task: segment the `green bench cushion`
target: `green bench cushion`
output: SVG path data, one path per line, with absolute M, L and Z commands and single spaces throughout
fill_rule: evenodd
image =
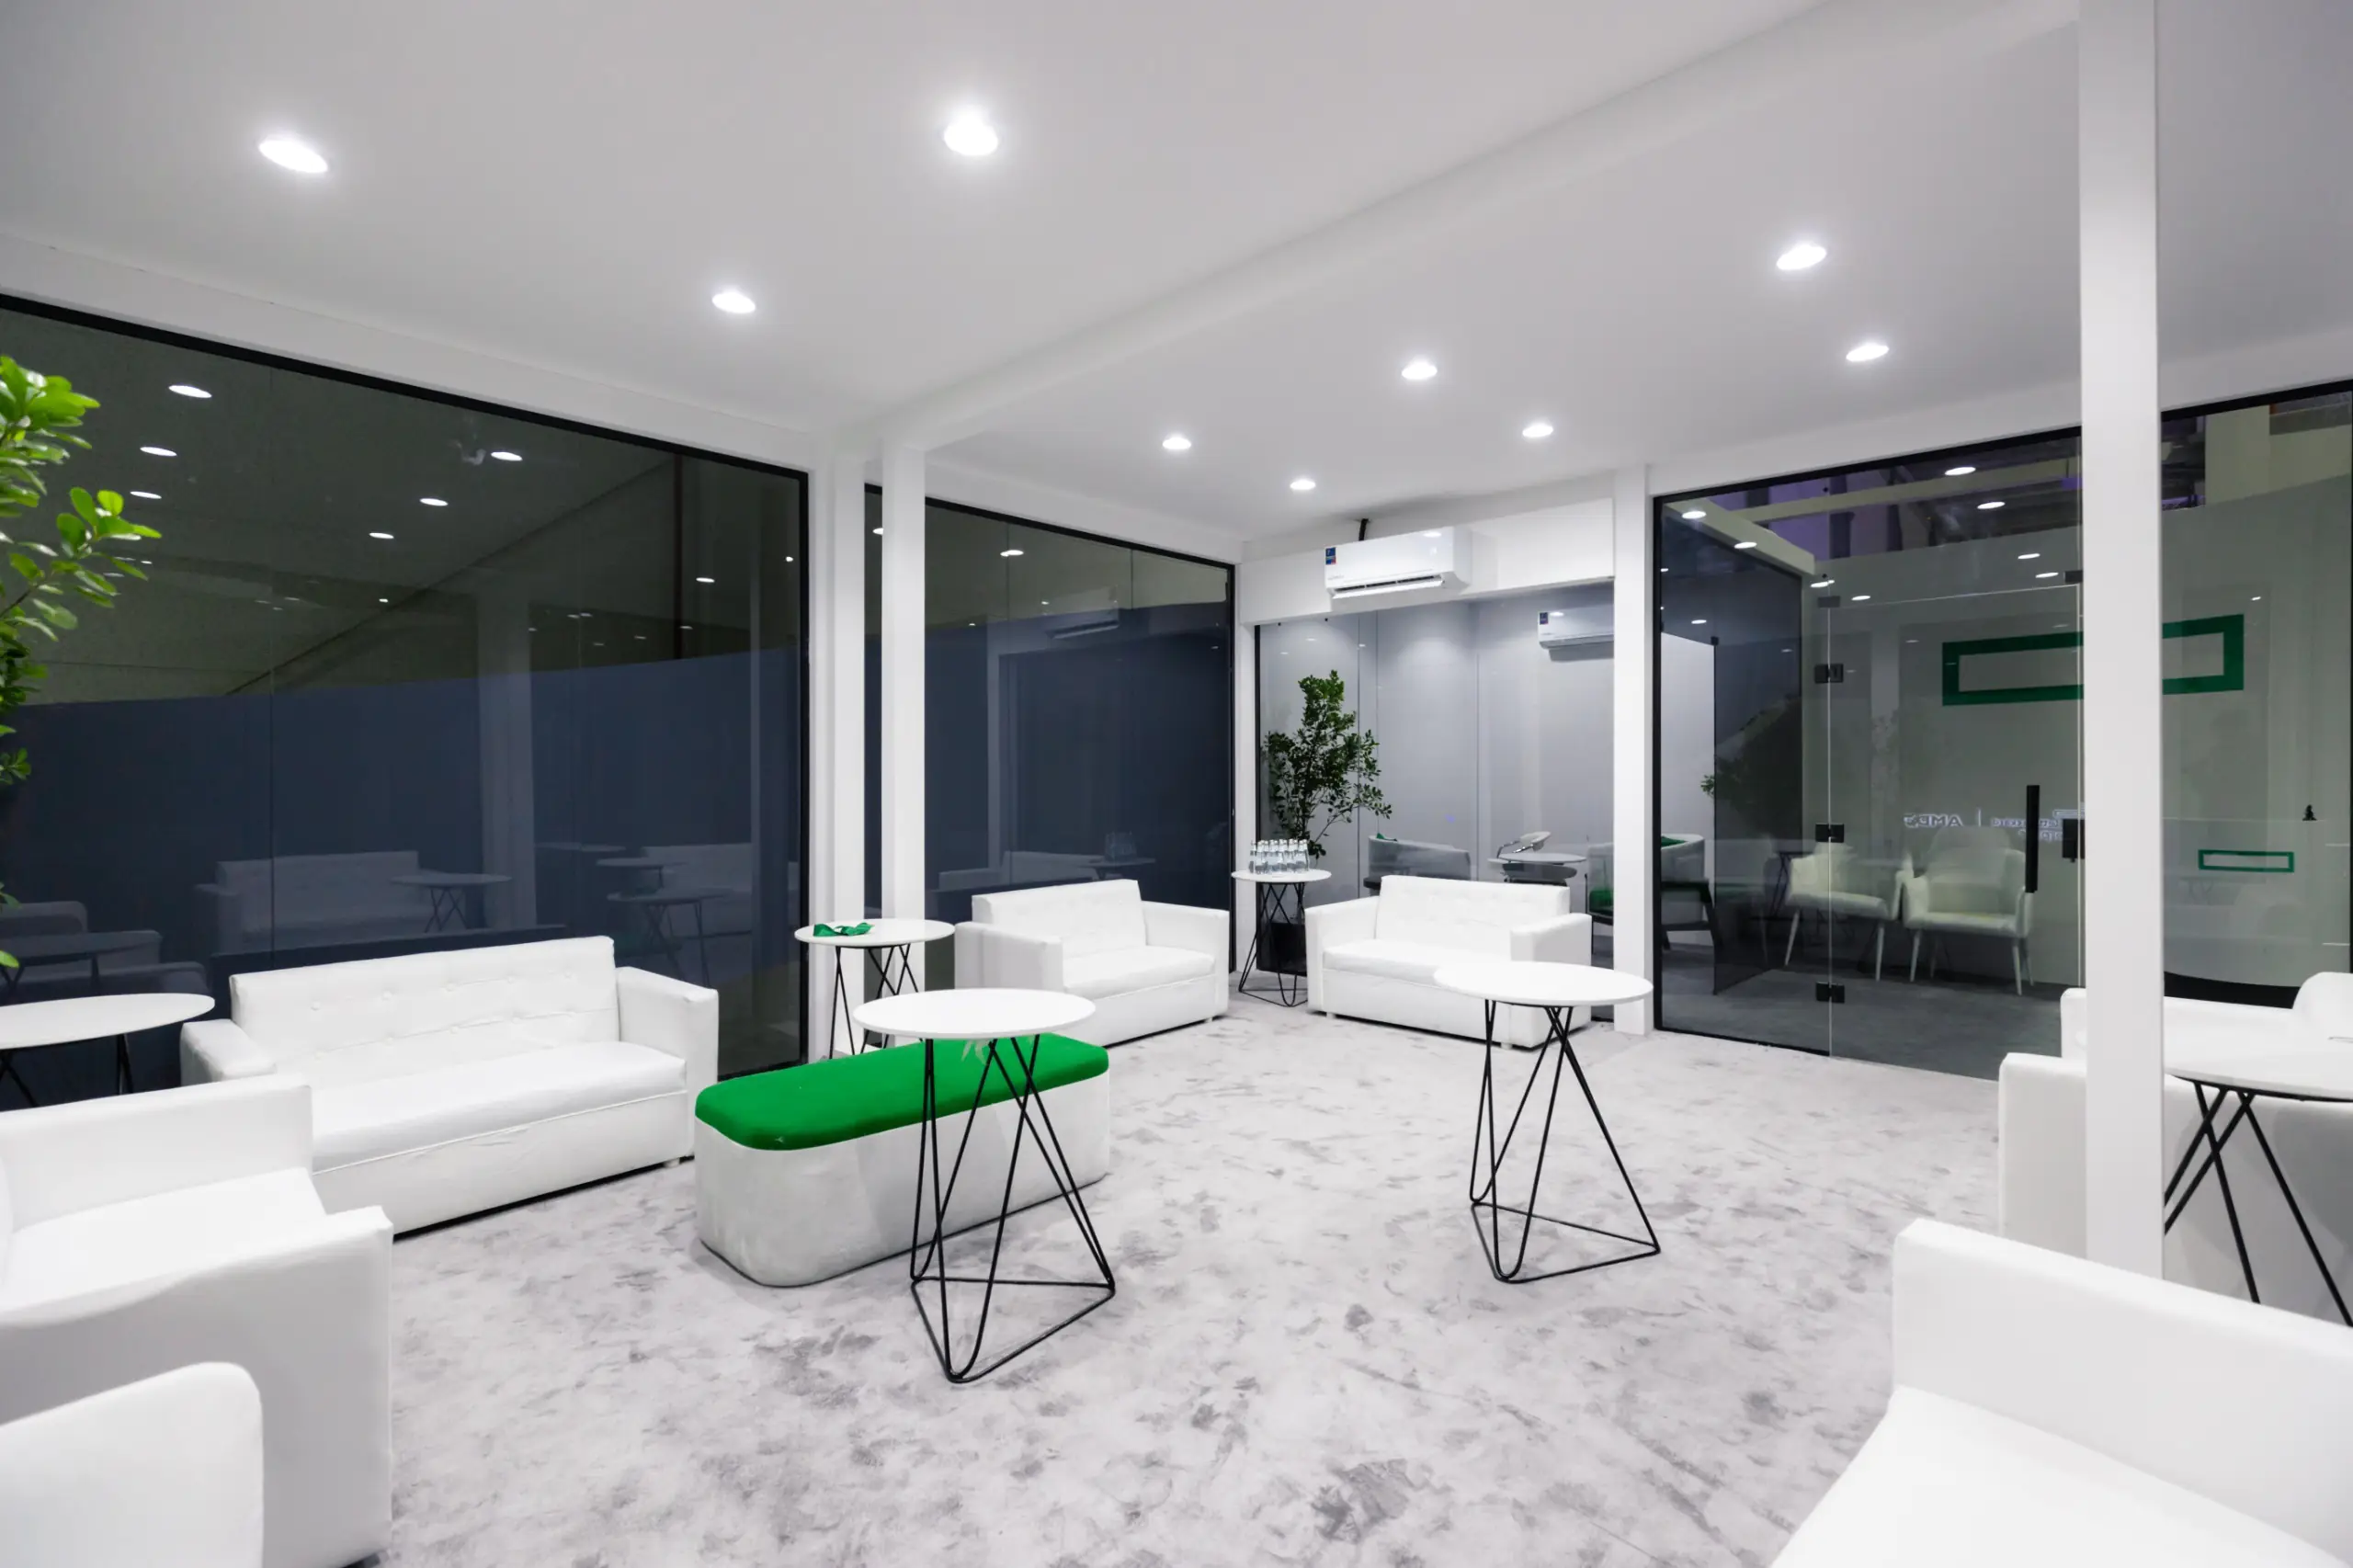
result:
M 730 1079 L 703 1089 L 695 1103 L 698 1119 L 738 1144 L 775 1152 L 819 1147 L 918 1123 L 922 1119 L 923 1046 L 916 1042 Z M 1041 1040 L 1033 1075 L 1041 1092 L 1086 1080 L 1108 1071 L 1105 1049 L 1054 1034 Z M 942 1113 L 971 1109 L 987 1056 L 983 1046 L 942 1041 L 936 1047 L 936 1094 Z M 1003 1074 L 991 1072 L 982 1104 L 996 1104 L 1013 1096 Z M 1006 1046 L 999 1053 L 1017 1075 L 1020 1070 Z

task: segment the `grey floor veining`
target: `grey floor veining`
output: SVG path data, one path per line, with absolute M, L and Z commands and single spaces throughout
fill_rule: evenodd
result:
M 1115 1301 L 983 1382 L 951 1388 L 928 1355 L 897 1260 L 800 1291 L 747 1284 L 694 1241 L 691 1164 L 621 1179 L 401 1241 L 393 1254 L 395 1537 L 387 1565 L 968 1564 L 972 1565 L 1720 1563 L 1767 1562 L 1868 1433 L 1888 1392 L 1889 1242 L 1914 1215 L 1990 1224 L 1995 1150 L 1992 1084 L 1681 1036 L 1583 1038 L 1592 1080 L 1664 1242 L 1661 1257 L 1523 1287 L 1487 1275 L 1463 1203 L 1480 1047 L 1242 1002 L 1228 1018 L 1114 1051 L 1114 1167 L 1088 1199 L 1120 1278 Z M 1612 1218 L 1605 1164 L 1581 1105 L 1558 1126 L 1549 1187 L 1565 1208 Z

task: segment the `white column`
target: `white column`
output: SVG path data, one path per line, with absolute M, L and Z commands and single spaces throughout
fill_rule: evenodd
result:
M 881 555 L 881 911 L 888 916 L 919 918 L 926 915 L 926 558 L 925 454 L 918 449 L 896 445 L 884 448 L 882 461 L 883 536 Z M 920 948 L 912 954 L 916 978 L 923 979 L 925 955 Z
M 2151 1275 L 2161 1273 L 2163 962 L 2160 478 L 2156 222 L 2156 0 L 2082 0 L 2079 27 L 2080 292 L 2084 468 L 2085 967 L 2087 998 L 2086 1144 L 2087 1256 Z
M 860 451 L 836 448 L 827 451 L 813 477 L 809 548 L 810 857 L 807 919 L 813 922 L 858 918 L 864 902 L 864 614 L 865 463 Z M 833 1005 L 833 954 L 812 951 L 808 956 L 807 1039 L 812 1061 L 826 1055 L 824 1037 Z M 864 965 L 854 962 L 845 967 L 853 1006 L 863 996 Z
M 1232 871 L 1246 869 L 1249 846 L 1258 837 L 1257 756 L 1259 742 L 1256 627 L 1237 619 L 1233 629 L 1233 835 Z M 1232 884 L 1232 963 L 1239 964 L 1255 935 L 1256 891 L 1252 884 L 1237 881 Z
M 1654 554 L 1647 470 L 1639 466 L 1618 471 L 1613 487 L 1614 567 L 1612 856 L 1613 894 L 1612 960 L 1615 970 L 1657 980 L 1653 926 L 1655 870 L 1654 690 L 1655 681 Z M 1623 1032 L 1647 1033 L 1654 1012 L 1648 1004 L 1617 1007 L 1617 1028 Z
M 506 577 L 494 577 L 476 597 L 478 706 L 483 812 L 482 870 L 509 876 L 509 882 L 486 890 L 481 901 L 487 924 L 498 929 L 537 924 L 535 795 L 531 656 L 528 598 Z

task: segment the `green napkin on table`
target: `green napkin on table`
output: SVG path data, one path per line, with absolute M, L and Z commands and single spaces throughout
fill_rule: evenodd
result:
M 854 937 L 868 934 L 871 929 L 870 922 L 861 921 L 856 924 L 837 926 L 822 924 L 814 925 L 812 935 L 820 938 Z

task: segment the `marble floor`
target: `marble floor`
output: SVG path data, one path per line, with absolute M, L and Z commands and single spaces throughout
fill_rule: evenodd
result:
M 1754 1563 L 1767 1562 L 1869 1432 L 1888 1392 L 1889 1243 L 1912 1216 L 1991 1223 L 1995 1085 L 1964 1078 L 1684 1037 L 1580 1037 L 1592 1081 L 1665 1245 L 1660 1257 L 1520 1288 L 1489 1278 L 1463 1203 L 1479 1046 L 1290 1012 L 1245 999 L 1227 1018 L 1115 1051 L 1113 1168 L 1087 1198 L 1120 1279 L 1111 1303 L 982 1383 L 949 1386 L 927 1350 L 897 1260 L 797 1291 L 753 1287 L 695 1242 L 691 1164 L 617 1180 L 404 1239 L 394 1249 L 394 1565 L 951 1564 L 1140 1568 L 1180 1564 Z M 1605 1158 L 1580 1104 L 1557 1125 L 1548 1194 L 1616 1224 Z M 1017 1239 L 1050 1246 L 1040 1221 Z

